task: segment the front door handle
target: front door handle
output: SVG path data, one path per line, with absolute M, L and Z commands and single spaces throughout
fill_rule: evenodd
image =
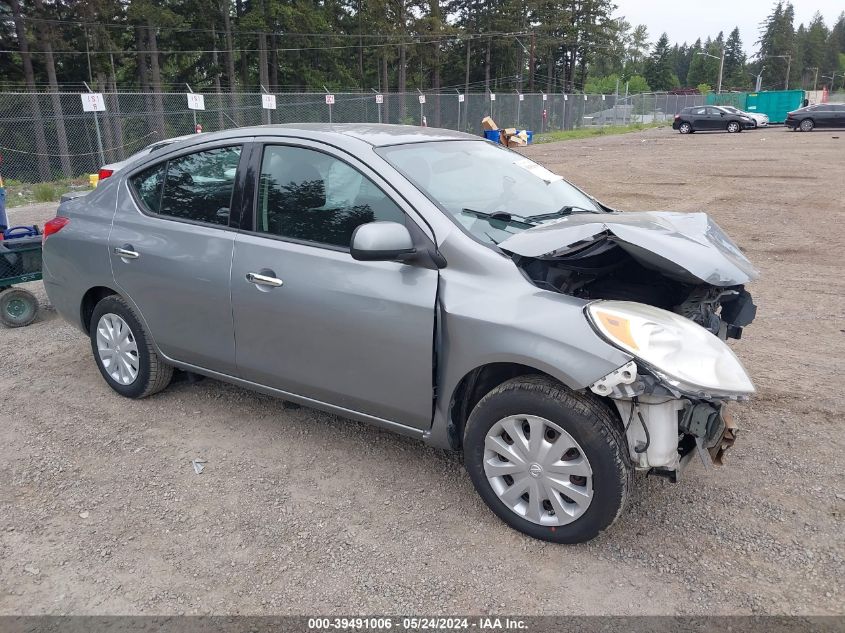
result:
M 139 253 L 133 250 L 133 246 L 126 244 L 121 247 L 114 247 L 113 252 L 119 256 L 124 259 L 135 259 L 139 258 Z
M 274 277 L 252 272 L 248 272 L 246 275 L 246 280 L 258 286 L 279 287 L 283 285 L 283 281 L 281 279 Z

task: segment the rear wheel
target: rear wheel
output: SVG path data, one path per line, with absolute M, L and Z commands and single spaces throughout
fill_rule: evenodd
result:
M 36 319 L 39 309 L 39 303 L 37 297 L 32 293 L 26 290 L 19 288 L 8 288 L 0 292 L 0 321 L 7 326 L 13 328 L 26 326 L 32 323 Z
M 167 364 L 159 357 L 134 311 L 126 301 L 114 294 L 101 300 L 96 306 L 92 315 L 89 329 L 93 354 L 99 370 L 110 387 L 121 395 L 131 398 L 143 398 L 162 390 L 172 381 L 173 367 Z
M 692 127 L 690 123 L 686 122 L 682 122 L 679 127 L 679 132 L 682 134 L 688 134 L 692 132 Z
M 800 128 L 802 132 L 811 132 L 814 128 L 814 121 L 811 119 L 803 119 L 800 124 Z
M 470 414 L 464 437 L 465 465 L 476 489 L 489 508 L 510 527 L 535 538 L 560 543 L 578 543 L 592 539 L 610 526 L 621 513 L 632 486 L 632 470 L 626 458 L 626 446 L 621 427 L 614 415 L 593 397 L 571 391 L 546 376 L 523 376 L 503 383 L 485 396 Z
M 737 133 L 741 131 L 742 129 L 741 125 L 737 122 L 736 121 L 732 121 L 728 123 L 727 127 L 727 131 L 730 133 Z

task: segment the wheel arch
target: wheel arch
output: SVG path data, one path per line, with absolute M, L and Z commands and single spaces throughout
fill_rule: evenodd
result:
M 82 299 L 80 306 L 80 319 L 83 330 L 86 334 L 90 334 L 90 322 L 95 308 L 98 303 L 107 296 L 116 295 L 121 296 L 119 292 L 107 286 L 94 286 L 86 291 Z
M 561 385 L 565 388 L 572 389 L 557 377 L 534 366 L 516 362 L 491 362 L 472 369 L 463 376 L 452 392 L 448 405 L 449 425 L 449 439 L 454 449 L 461 449 L 464 429 L 470 414 L 481 399 L 494 389 L 510 379 L 527 375 L 543 376 Z M 619 418 L 616 409 L 607 399 L 587 393 L 607 408 L 615 418 Z

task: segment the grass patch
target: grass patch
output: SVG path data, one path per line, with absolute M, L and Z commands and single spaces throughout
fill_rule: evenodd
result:
M 534 143 L 546 143 L 559 141 L 574 140 L 599 136 L 623 134 L 648 129 L 667 126 L 666 122 L 652 123 L 645 124 L 639 123 L 627 125 L 593 126 L 578 128 L 571 130 L 554 131 L 537 135 L 535 135 Z
M 32 193 L 33 199 L 37 202 L 50 202 L 58 199 L 60 196 L 56 187 L 50 183 L 39 183 L 33 186 Z
M 6 195 L 6 208 L 12 208 L 34 203 L 57 202 L 64 193 L 89 189 L 87 176 L 74 179 L 66 179 L 41 183 L 24 183 L 10 179 L 5 181 Z

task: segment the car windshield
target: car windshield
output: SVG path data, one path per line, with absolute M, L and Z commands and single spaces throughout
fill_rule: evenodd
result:
M 379 154 L 411 180 L 414 185 L 443 209 L 472 235 L 482 241 L 497 244 L 510 235 L 573 213 L 589 212 L 598 213 L 603 212 L 597 202 L 559 176 L 527 158 L 488 141 L 438 141 L 385 147 L 378 150 Z

